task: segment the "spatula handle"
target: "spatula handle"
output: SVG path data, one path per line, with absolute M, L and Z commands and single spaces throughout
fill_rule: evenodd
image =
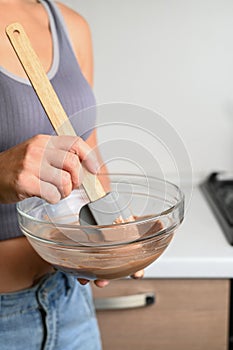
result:
M 6 27 L 6 33 L 26 74 L 31 83 L 50 121 L 58 135 L 66 135 L 77 136 L 54 90 L 44 70 L 38 57 L 32 47 L 30 41 L 21 24 L 17 23 L 13 23 Z M 83 186 L 91 202 L 94 201 L 106 195 L 106 193 L 97 177 L 86 170 L 83 182 Z

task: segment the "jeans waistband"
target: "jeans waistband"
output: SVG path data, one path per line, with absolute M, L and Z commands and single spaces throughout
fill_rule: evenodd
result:
M 37 284 L 30 288 L 10 293 L 0 293 L 0 315 L 5 309 L 7 313 L 11 312 L 12 313 L 17 312 L 23 309 L 37 308 L 38 304 L 37 299 L 38 295 L 42 295 L 50 300 L 57 299 L 60 295 L 64 293 L 66 294 L 68 289 L 70 289 L 75 282 L 73 277 L 62 272 L 58 271 L 53 273 L 45 275 Z

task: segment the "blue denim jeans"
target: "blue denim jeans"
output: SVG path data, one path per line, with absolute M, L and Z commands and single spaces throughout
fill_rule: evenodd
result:
M 71 276 L 61 272 L 57 272 L 43 278 L 38 284 L 31 288 L 17 292 L 4 294 L 0 294 L 0 349 L 3 350 L 91 350 L 100 350 L 101 346 L 100 337 L 97 322 L 93 305 L 91 291 L 89 286 L 82 286 Z

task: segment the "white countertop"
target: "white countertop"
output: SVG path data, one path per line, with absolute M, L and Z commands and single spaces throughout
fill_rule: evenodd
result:
M 186 213 L 185 218 L 182 224 L 175 234 L 172 241 L 164 253 L 152 264 L 145 269 L 145 277 L 150 278 L 233 278 L 233 247 L 227 241 L 224 234 L 201 191 L 198 186 L 194 186 L 193 193 Z

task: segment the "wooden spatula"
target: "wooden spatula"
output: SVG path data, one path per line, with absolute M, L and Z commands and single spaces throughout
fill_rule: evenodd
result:
M 27 75 L 50 121 L 58 135 L 70 135 L 75 136 L 76 134 L 58 98 L 37 56 L 32 47 L 28 37 L 25 32 L 21 24 L 17 23 L 13 23 L 6 27 L 6 33 L 17 55 L 19 60 Z M 106 193 L 100 182 L 96 176 L 85 170 L 85 175 L 82 184 L 90 201 L 87 205 L 83 206 L 79 214 L 80 223 L 83 225 L 110 225 L 116 222 L 123 221 L 121 222 L 134 220 L 130 211 L 124 204 L 119 202 L 114 192 Z

